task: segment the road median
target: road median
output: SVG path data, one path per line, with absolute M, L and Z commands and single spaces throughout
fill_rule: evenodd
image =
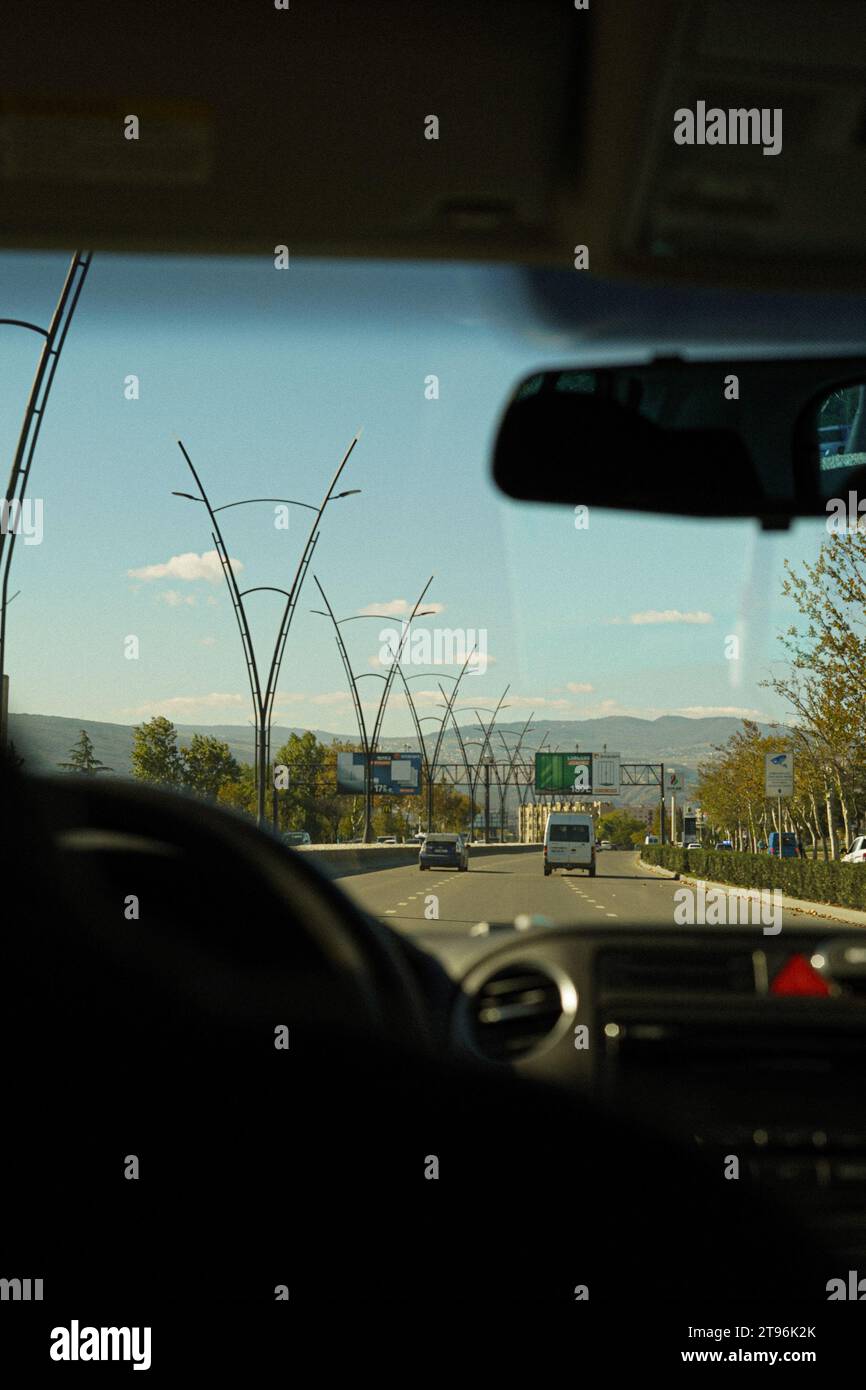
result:
M 298 852 L 309 858 L 328 878 L 339 878 L 400 867 L 417 865 L 419 845 L 376 845 L 313 845 L 296 847 Z M 470 867 L 473 859 L 543 849 L 540 844 L 511 842 L 504 844 L 471 845 L 469 851 Z

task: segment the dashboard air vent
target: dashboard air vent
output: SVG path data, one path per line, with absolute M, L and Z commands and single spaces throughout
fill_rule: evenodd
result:
M 477 1051 L 490 1060 L 508 1061 L 533 1051 L 553 1032 L 564 1012 L 562 993 L 559 985 L 551 975 L 532 965 L 513 965 L 498 971 L 485 980 L 470 1002 L 470 1025 L 473 1043 Z

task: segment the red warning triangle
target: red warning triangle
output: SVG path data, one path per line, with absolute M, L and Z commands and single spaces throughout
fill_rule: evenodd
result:
M 770 994 L 792 996 L 826 996 L 830 994 L 830 988 L 826 981 L 813 967 L 804 955 L 798 953 L 790 957 L 774 978 L 770 987 Z

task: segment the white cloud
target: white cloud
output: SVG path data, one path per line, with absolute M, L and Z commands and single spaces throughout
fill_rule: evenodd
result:
M 338 705 L 350 700 L 351 696 L 348 691 L 336 691 L 317 694 L 305 692 L 286 692 L 277 694 L 274 702 L 276 706 L 304 704 L 306 703 L 320 705 Z
M 566 687 L 568 691 L 574 694 L 579 694 L 592 692 L 594 688 L 591 683 L 583 682 L 567 682 Z
M 158 600 L 171 607 L 176 607 L 181 605 L 192 606 L 196 605 L 196 595 L 182 595 L 179 591 L 172 589 L 168 589 L 158 594 Z
M 607 621 L 612 625 L 620 625 L 624 624 L 637 625 L 666 624 L 694 624 L 701 625 L 714 622 L 711 614 L 701 610 L 685 612 L 675 609 L 667 610 L 647 610 L 630 614 L 628 618 L 615 617 Z
M 194 551 L 171 557 L 168 561 L 128 570 L 128 577 L 149 581 L 167 578 L 186 581 L 203 580 L 212 583 L 219 583 L 224 576 L 218 553 L 215 550 L 198 555 Z M 242 562 L 230 558 L 230 565 L 235 573 L 239 573 L 243 568 Z
M 368 616 L 409 617 L 414 606 L 404 599 L 399 598 L 370 604 L 359 610 L 356 616 Z M 425 600 L 421 606 L 421 611 L 431 611 L 436 614 L 445 610 L 443 604 Z
M 211 647 L 216 645 L 216 638 L 211 636 L 207 636 L 200 639 L 200 645 L 207 647 Z
M 518 706 L 535 708 L 570 709 L 574 708 L 574 702 L 563 697 L 554 699 L 540 696 L 525 696 L 515 695 L 509 698 L 509 703 Z
M 739 718 L 757 719 L 761 722 L 767 722 L 759 710 L 752 708 L 747 708 L 735 706 L 691 706 L 678 708 L 675 712 L 680 715 L 692 717 L 733 716 Z
M 162 714 L 168 717 L 175 715 L 194 715 L 200 711 L 247 706 L 249 698 L 238 694 L 218 693 L 209 693 L 204 695 L 171 697 L 161 700 L 156 700 L 142 706 L 124 711 L 124 713 L 145 718 L 157 714 Z

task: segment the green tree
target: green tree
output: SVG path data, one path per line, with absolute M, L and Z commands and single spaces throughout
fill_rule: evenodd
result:
M 238 767 L 237 779 L 223 781 L 218 790 L 216 798 L 217 802 L 236 811 L 242 812 L 255 819 L 257 810 L 255 771 L 251 764 L 243 764 Z
M 646 833 L 646 827 L 644 821 L 632 815 L 626 809 L 617 809 L 599 818 L 596 832 L 598 840 L 608 840 L 613 844 L 634 844 L 641 843 Z
M 95 757 L 93 744 L 86 731 L 82 728 L 76 743 L 70 751 L 70 761 L 58 764 L 60 768 L 67 771 L 87 775 L 95 775 L 101 772 L 111 772 L 115 769 L 108 767 Z
M 311 731 L 307 730 L 303 735 L 291 734 L 288 740 L 274 755 L 274 764 L 287 768 L 288 786 L 278 792 L 278 825 L 281 830 L 307 830 L 315 843 L 323 834 L 326 839 L 333 838 L 332 821 L 322 805 L 330 789 L 327 776 L 328 746 L 319 742 Z M 271 812 L 271 801 L 269 796 L 267 810 Z
M 227 743 L 214 737 L 196 733 L 192 737 L 189 747 L 181 751 L 180 755 L 183 767 L 184 784 L 189 790 L 209 799 L 216 799 L 223 785 L 227 783 L 236 783 L 240 776 L 240 767 L 230 751 Z
M 177 731 L 172 722 L 163 716 L 157 716 L 133 729 L 133 747 L 131 759 L 132 772 L 134 777 L 165 787 L 180 788 L 184 786 L 185 780 L 184 762 L 177 745 Z

